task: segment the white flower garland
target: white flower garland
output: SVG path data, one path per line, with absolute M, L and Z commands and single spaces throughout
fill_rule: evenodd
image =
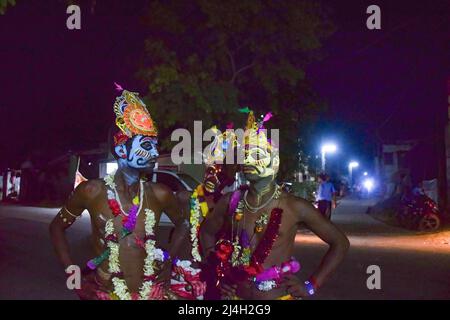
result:
M 116 185 L 114 181 L 115 172 L 111 173 L 113 174 L 107 175 L 105 176 L 104 179 L 106 186 L 111 187 L 109 188 L 115 189 Z
M 195 275 L 201 272 L 201 269 L 192 267 L 192 262 L 189 260 L 177 260 L 176 262 L 176 266 L 181 268 L 185 270 L 193 275 Z
M 111 200 L 115 199 L 118 203 L 121 211 L 126 217 L 128 213 L 124 211 L 123 207 L 122 206 L 118 192 L 116 188 L 116 185 L 114 181 L 116 171 L 112 173 L 106 176 L 102 179 L 105 181 L 105 185 L 109 187 L 107 191 L 107 199 Z M 139 196 L 140 194 L 138 213 L 141 211 L 143 205 L 144 187 L 144 180 L 140 179 L 140 185 Z
M 153 238 L 155 234 L 154 229 L 156 222 L 155 215 L 152 210 L 147 208 L 145 211 L 145 230 L 146 238 L 145 245 L 146 257 L 144 263 L 144 276 L 147 278 L 154 275 L 154 260 L 164 262 L 164 254 L 162 250 L 156 248 Z M 117 274 L 121 272 L 119 258 L 119 244 L 113 241 L 107 241 L 107 246 L 110 250 L 109 259 L 109 272 L 113 274 Z M 132 296 L 128 288 L 125 280 L 117 277 L 112 277 L 113 291 L 120 300 L 132 300 Z M 149 280 L 144 280 L 139 291 L 139 299 L 144 301 L 148 299 L 153 287 L 153 281 Z M 105 225 L 105 239 L 114 234 L 114 219 L 108 219 Z M 115 191 L 114 174 L 107 175 L 104 179 L 106 185 Z M 108 199 L 114 198 L 115 193 L 111 190 L 108 190 Z M 142 199 L 143 192 L 141 192 L 141 197 Z M 119 205 L 121 200 L 117 199 L 119 203 Z
M 150 277 L 154 275 L 154 261 L 164 261 L 164 255 L 161 249 L 155 249 L 155 241 L 149 238 L 149 236 L 154 236 L 155 216 L 153 211 L 149 209 L 145 209 L 145 213 L 146 217 L 145 222 L 146 240 L 145 245 L 146 257 L 144 263 L 144 277 Z M 109 272 L 114 274 L 121 272 L 119 258 L 119 244 L 108 240 L 107 245 L 110 250 L 109 261 Z M 113 292 L 118 296 L 120 300 L 131 300 L 132 297 L 129 291 L 125 280 L 113 276 L 112 281 L 114 287 Z M 153 284 L 152 280 L 144 280 L 139 291 L 139 299 L 143 300 L 147 300 L 152 290 Z M 114 233 L 113 219 L 106 221 L 105 232 L 106 237 L 110 236 Z
M 267 281 L 262 281 L 257 284 L 257 286 L 258 290 L 263 291 L 269 291 L 276 287 L 277 285 L 275 281 L 273 280 L 265 280 Z
M 190 237 L 192 245 L 192 248 L 191 253 L 194 261 L 199 262 L 201 261 L 201 257 L 198 248 L 199 247 L 198 243 L 198 239 L 197 235 L 198 231 L 197 229 L 198 227 L 201 214 L 200 204 L 198 198 L 195 198 L 194 201 L 193 207 L 191 208 L 190 217 Z

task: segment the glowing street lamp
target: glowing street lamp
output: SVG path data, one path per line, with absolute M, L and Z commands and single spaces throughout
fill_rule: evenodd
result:
M 353 171 L 353 168 L 357 168 L 359 165 L 359 163 L 355 161 L 351 161 L 348 166 L 349 170 L 349 176 L 350 188 L 352 187 L 353 183 L 352 175 Z
M 375 184 L 373 179 L 369 178 L 367 178 L 363 183 L 363 185 L 369 193 L 373 190 Z
M 322 171 L 325 172 L 326 158 L 326 154 L 328 153 L 332 153 L 336 152 L 337 148 L 338 147 L 334 144 L 330 143 L 325 143 L 327 144 L 322 145 L 321 152 L 321 161 Z
M 364 172 L 363 175 L 366 176 L 368 175 L 368 172 Z

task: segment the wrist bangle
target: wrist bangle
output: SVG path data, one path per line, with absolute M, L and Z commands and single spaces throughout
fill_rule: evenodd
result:
M 306 281 L 304 282 L 306 290 L 309 296 L 311 296 L 315 294 L 315 288 L 313 284 L 310 281 Z
M 76 219 L 80 218 L 80 216 L 78 215 L 76 215 L 70 212 L 66 206 L 64 206 L 63 209 L 72 217 Z
M 163 263 L 169 262 L 172 261 L 172 257 L 170 255 L 168 251 L 163 250 L 163 255 L 162 260 L 163 258 Z

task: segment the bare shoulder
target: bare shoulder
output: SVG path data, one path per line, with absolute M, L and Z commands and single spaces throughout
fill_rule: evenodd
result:
M 93 200 L 99 196 L 101 194 L 105 187 L 104 181 L 100 179 L 94 179 L 86 181 L 85 181 L 79 184 L 75 190 L 74 195 L 89 202 Z
M 303 221 L 309 216 L 307 215 L 316 214 L 316 210 L 314 207 L 310 202 L 303 198 L 294 195 L 289 193 L 283 192 L 283 196 L 282 196 L 285 200 L 285 204 L 296 217 L 298 220 Z
M 174 197 L 173 193 L 169 187 L 161 183 L 147 182 L 146 181 L 145 186 L 146 191 L 151 191 L 160 202 L 163 202 L 170 199 Z
M 185 190 L 181 190 L 183 191 L 176 192 L 175 197 L 176 195 L 177 200 L 183 203 L 189 201 L 192 195 L 192 192 Z

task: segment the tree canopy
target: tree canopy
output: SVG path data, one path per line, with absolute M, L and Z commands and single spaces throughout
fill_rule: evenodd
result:
M 247 105 L 258 114 L 262 114 L 271 111 L 274 115 L 267 127 L 280 129 L 282 168 L 297 169 L 300 130 L 304 124 L 317 114 L 322 106 L 308 84 L 304 68 L 313 60 L 319 58 L 322 41 L 333 32 L 333 26 L 329 19 L 327 10 L 318 3 L 311 1 L 243 1 L 197 0 L 192 1 L 152 1 L 144 18 L 145 24 L 149 26 L 150 34 L 146 41 L 142 67 L 137 74 L 149 84 L 146 98 L 162 132 L 170 133 L 172 129 L 180 127 L 192 128 L 193 120 L 202 120 L 204 128 L 215 124 L 224 129 L 226 123 L 235 121 L 235 126 L 242 126 L 246 119 L 237 110 Z
M 12 6 L 15 5 L 16 0 L 0 0 L 0 13 L 2 16 L 5 12 L 8 6 Z

